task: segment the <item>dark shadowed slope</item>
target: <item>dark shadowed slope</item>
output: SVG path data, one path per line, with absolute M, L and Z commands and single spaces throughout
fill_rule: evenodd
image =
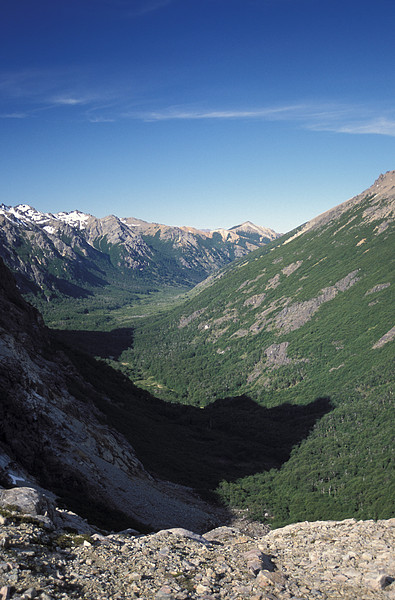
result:
M 67 505 L 92 521 L 108 528 L 137 525 L 141 528 L 159 528 L 165 526 L 186 526 L 204 530 L 212 521 L 211 509 L 200 502 L 187 489 L 155 480 L 144 468 L 130 443 L 115 429 L 107 426 L 105 416 L 95 406 L 110 401 L 87 382 L 62 351 L 55 347 L 36 310 L 22 299 L 8 270 L 0 260 L 0 485 L 10 485 L 16 481 L 24 485 L 39 484 L 58 495 Z

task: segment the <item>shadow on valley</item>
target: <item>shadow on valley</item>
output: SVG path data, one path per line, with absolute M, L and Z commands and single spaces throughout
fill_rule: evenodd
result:
M 103 421 L 123 434 L 132 445 L 146 469 L 160 478 L 196 488 L 205 498 L 212 498 L 212 492 L 222 480 L 233 481 L 239 478 L 274 468 L 279 468 L 289 459 L 292 449 L 308 436 L 317 421 L 332 409 L 330 398 L 319 398 L 305 406 L 286 404 L 272 408 L 264 408 L 247 396 L 219 399 L 203 409 L 165 402 L 134 386 L 127 377 L 105 364 L 62 344 L 63 349 L 84 377 L 92 386 L 91 397 L 86 398 L 86 389 L 80 390 L 76 381 L 69 381 L 69 391 L 84 401 L 92 401 L 103 415 Z
M 140 438 L 137 428 L 130 434 L 126 431 L 122 432 L 130 439 L 145 466 L 163 478 L 196 488 L 203 494 L 215 489 L 221 480 L 233 481 L 242 477 L 274 468 L 279 468 L 289 459 L 292 448 L 305 439 L 318 420 L 331 409 L 330 399 L 320 398 L 306 406 L 299 406 L 284 404 L 274 408 L 266 408 L 259 405 L 247 396 L 219 399 L 203 409 L 189 406 L 169 405 L 154 408 L 159 412 L 160 418 L 151 412 L 151 419 L 155 421 L 156 431 L 147 445 L 147 434 Z
M 69 346 L 77 349 L 90 355 L 97 356 L 103 358 L 111 358 L 116 359 L 121 355 L 123 351 L 131 347 L 133 342 L 133 328 L 120 328 L 111 331 L 67 330 L 51 330 L 57 339 Z

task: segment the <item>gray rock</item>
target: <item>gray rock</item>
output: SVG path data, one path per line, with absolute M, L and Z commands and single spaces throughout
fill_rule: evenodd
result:
M 81 534 L 85 533 L 89 534 L 97 531 L 87 523 L 87 521 L 76 514 L 70 511 L 57 509 L 56 514 L 54 520 L 55 525 L 60 529 L 65 529 L 74 531 Z
M 159 535 L 165 533 L 169 533 L 174 535 L 191 539 L 208 546 L 210 542 L 202 536 L 186 529 L 182 528 L 170 528 L 172 529 L 163 530 L 153 535 Z
M 244 557 L 247 559 L 247 565 L 251 572 L 256 576 L 261 570 L 265 570 L 271 572 L 275 570 L 275 566 L 270 557 L 264 554 L 258 549 L 254 549 L 244 553 Z
M 23 593 L 22 598 L 25 600 L 31 600 L 37 597 L 37 590 L 33 587 L 32 587 L 28 589 Z
M 0 491 L 0 507 L 7 509 L 15 509 L 24 514 L 35 516 L 47 517 L 52 520 L 55 515 L 55 505 L 54 501 L 50 499 L 43 494 L 32 488 L 22 487 L 18 487 Z
M 154 600 L 355 600 L 393 600 L 395 596 L 394 582 L 395 562 L 391 550 L 394 546 L 395 520 L 358 522 L 354 520 L 298 523 L 260 535 L 248 533 L 233 526 L 218 528 L 206 534 L 204 544 L 200 536 L 186 529 L 163 530 L 155 534 L 132 536 L 118 533 L 105 536 L 93 535 L 95 544 L 76 544 L 68 551 L 55 546 L 59 533 L 46 533 L 33 522 L 24 523 L 17 519 L 11 519 L 1 532 L 10 540 L 10 548 L 0 548 L 0 586 L 4 586 L 0 594 L 0 600 L 75 600 L 143 598 Z

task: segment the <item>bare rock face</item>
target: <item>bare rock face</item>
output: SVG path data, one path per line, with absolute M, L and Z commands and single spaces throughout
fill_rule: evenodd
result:
M 34 482 L 62 497 L 71 508 L 77 507 L 88 512 L 93 508 L 105 522 L 107 512 L 114 511 L 132 524 L 136 522 L 151 528 L 186 526 L 201 530 L 206 528 L 211 521 L 210 509 L 198 500 L 185 488 L 155 480 L 144 468 L 131 446 L 121 434 L 105 425 L 103 416 L 95 407 L 91 399 L 96 392 L 87 384 L 62 352 L 54 351 L 38 313 L 22 299 L 9 272 L 0 261 L 0 457 L 9 457 L 1 462 L 0 485 L 6 485 L 11 479 L 24 486 Z M 24 475 L 16 477 L 15 466 L 29 475 L 29 481 L 23 481 Z M 10 470 L 10 460 L 14 462 L 14 471 Z M 2 492 L 6 496 L 12 492 Z

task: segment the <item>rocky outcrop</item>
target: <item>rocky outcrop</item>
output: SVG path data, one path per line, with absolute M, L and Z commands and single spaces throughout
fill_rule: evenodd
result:
M 359 281 L 358 270 L 355 270 L 337 282 L 335 285 L 322 289 L 319 296 L 303 302 L 290 304 L 284 308 L 275 316 L 274 321 L 275 328 L 280 329 L 284 332 L 288 332 L 296 330 L 308 322 L 315 314 L 319 309 L 321 305 L 334 299 L 339 292 L 343 292 L 347 290 Z
M 390 342 L 395 339 L 395 326 L 394 326 L 371 347 L 374 349 L 380 348 L 383 346 L 387 343 Z
M 42 600 L 96 600 L 103 598 L 161 600 L 315 600 L 333 600 L 339 598 L 346 600 L 392 600 L 395 596 L 395 563 L 391 550 L 394 544 L 394 520 L 377 522 L 348 520 L 340 522 L 328 521 L 296 524 L 264 534 L 234 527 L 220 527 L 201 535 L 182 528 L 163 530 L 151 535 L 142 535 L 130 530 L 114 534 L 77 535 L 60 529 L 49 531 L 38 522 L 25 520 L 15 512 L 3 518 L 0 539 L 0 597 L 15 600 L 38 598 Z
M 23 514 L 27 514 L 34 517 L 43 516 L 47 516 L 49 520 L 54 519 L 55 513 L 55 504 L 53 500 L 42 494 L 33 488 L 17 487 L 18 488 L 5 489 L 0 491 L 0 507 L 6 509 L 10 507 Z
M 299 598 L 343 598 L 351 600 L 385 599 L 395 598 L 395 562 L 392 550 L 395 542 L 395 519 L 384 521 L 359 521 L 349 519 L 341 522 L 331 521 L 297 523 L 271 532 L 262 542 L 259 547 L 263 552 L 274 553 L 276 568 L 283 574 L 286 584 Z M 272 589 L 278 588 L 273 580 Z

